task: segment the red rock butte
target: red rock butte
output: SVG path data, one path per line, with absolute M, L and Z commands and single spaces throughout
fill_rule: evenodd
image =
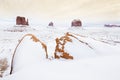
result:
M 29 20 L 24 17 L 18 16 L 17 16 L 16 19 L 16 25 L 29 25 L 28 21 Z
M 82 26 L 82 24 L 81 20 L 77 19 L 74 19 L 71 24 L 72 28 L 73 26 L 78 27 Z

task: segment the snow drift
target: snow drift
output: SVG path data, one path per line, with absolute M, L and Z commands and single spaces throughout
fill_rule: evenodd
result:
M 59 59 L 57 58 L 71 59 L 79 59 L 83 57 L 94 56 L 95 56 L 95 53 L 92 48 L 88 43 L 83 41 L 78 37 L 71 33 L 66 33 L 65 36 L 59 37 L 61 38 L 56 38 L 56 47 L 54 55 L 55 57 L 55 58 Z
M 32 34 L 28 34 L 26 35 L 21 39 L 16 48 L 13 55 L 12 63 L 11 72 L 10 72 L 11 74 L 18 71 L 23 68 L 27 66 L 29 66 L 33 63 L 40 62 L 42 60 L 46 59 L 48 57 L 47 52 L 47 46 L 33 35 Z
M 12 62 L 12 66 L 11 75 L 3 75 L 3 78 L 0 78 L 0 80 L 120 80 L 120 75 L 119 77 L 120 71 L 120 43 L 119 44 L 118 42 L 120 42 L 120 34 L 119 35 L 120 29 L 118 28 L 94 28 L 96 29 L 86 27 L 82 29 L 78 28 L 59 28 L 37 27 L 36 30 L 29 30 L 21 32 L 14 32 L 0 31 L 0 49 L 2 50 L 0 56 L 6 58 L 7 58 L 7 60 L 11 61 L 11 59 L 10 55 L 13 55 L 14 50 L 14 54 Z M 50 58 L 51 56 L 54 58 L 54 55 L 55 55 L 59 57 L 59 59 L 55 59 L 51 59 L 52 60 L 47 59 L 47 53 L 45 52 L 48 52 L 48 57 Z M 64 57 L 64 53 L 68 53 L 66 54 L 72 58 Z M 30 34 L 24 35 L 27 33 L 32 33 Z M 112 35 L 114 38 L 109 37 Z M 20 40 L 18 45 L 17 46 L 18 41 L 19 40 Z M 15 48 L 16 44 L 17 45 L 16 50 Z M 8 68 L 9 73 L 10 69 Z M 35 36 L 33 35 L 31 34 L 35 34 Z M 117 41 L 117 44 L 116 42 L 115 42 L 113 41 Z M 23 37 L 21 36 L 26 35 Z M 105 36 L 100 36 L 103 35 Z M 67 58 L 68 60 L 65 59 Z M 50 55 L 50 54 L 54 54 Z

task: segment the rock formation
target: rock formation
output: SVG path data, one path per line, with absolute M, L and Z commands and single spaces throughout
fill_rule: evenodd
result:
M 29 25 L 28 20 L 27 18 L 27 21 L 25 17 L 17 16 L 16 21 L 16 25 Z
M 51 22 L 47 25 L 50 26 L 54 26 L 53 22 Z
M 103 26 L 108 27 L 120 27 L 120 25 L 116 24 L 106 24 Z
M 74 19 L 71 24 L 72 28 L 73 26 L 78 27 L 82 26 L 82 24 L 81 20 L 77 19 Z

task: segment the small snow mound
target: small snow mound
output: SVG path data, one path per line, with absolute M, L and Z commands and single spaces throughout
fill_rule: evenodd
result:
M 28 67 L 34 64 L 34 63 L 38 63 L 36 62 L 40 63 L 40 61 L 46 59 L 48 57 L 47 54 L 47 46 L 33 35 L 32 34 L 28 34 L 26 35 L 21 39 L 16 48 L 14 52 L 12 63 L 11 72 L 12 73 L 16 72 L 25 67 Z

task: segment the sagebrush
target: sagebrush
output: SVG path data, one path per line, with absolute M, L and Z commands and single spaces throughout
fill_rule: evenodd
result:
M 8 62 L 6 58 L 2 59 L 0 59 L 0 77 L 4 76 L 3 75 L 3 74 L 8 67 Z

